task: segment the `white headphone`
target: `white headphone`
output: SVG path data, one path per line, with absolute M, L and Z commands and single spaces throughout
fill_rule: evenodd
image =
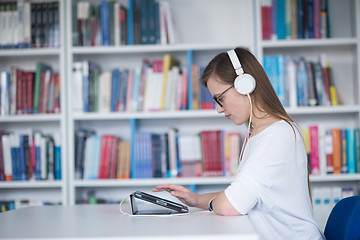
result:
M 254 90 L 256 86 L 256 82 L 253 76 L 244 72 L 241 65 L 240 61 L 234 49 L 227 51 L 227 53 L 231 61 L 237 76 L 234 81 L 234 86 L 237 92 L 243 95 L 247 95 L 252 93 Z

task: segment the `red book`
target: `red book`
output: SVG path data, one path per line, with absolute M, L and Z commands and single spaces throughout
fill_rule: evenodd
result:
M 328 105 L 331 105 L 330 90 L 330 84 L 329 79 L 328 68 L 326 67 L 322 67 L 322 71 L 323 77 L 324 86 L 327 102 Z
M 110 173 L 109 178 L 114 179 L 116 178 L 116 171 L 117 159 L 118 149 L 119 141 L 117 137 L 113 136 L 111 139 L 111 144 L 110 163 L 110 167 L 109 171 Z
M 28 71 L 30 72 L 26 72 L 24 78 L 25 76 L 26 82 L 26 112 L 29 113 L 33 113 L 33 102 L 34 84 L 34 72 Z
M 314 125 L 316 126 L 311 126 L 309 127 L 310 135 L 310 144 L 311 148 L 310 155 L 310 160 L 311 174 L 314 175 L 319 175 L 320 173 L 319 153 L 319 145 L 318 130 L 318 126 Z
M 22 114 L 22 99 L 24 92 L 23 94 L 22 83 L 22 71 L 18 69 L 17 70 L 17 94 L 16 99 L 17 104 L 16 108 L 17 114 Z
M 265 4 L 265 3 L 261 6 L 262 24 L 262 36 L 263 40 L 267 40 L 271 39 L 272 31 L 272 10 L 271 3 L 269 4 Z
M 55 85 L 54 102 L 54 112 L 56 113 L 60 113 L 60 77 L 58 73 L 56 73 L 54 74 L 55 80 Z
M 101 142 L 100 156 L 99 173 L 98 178 L 101 179 L 105 179 L 107 178 L 106 165 L 106 153 L 108 141 L 107 140 L 108 136 L 106 135 L 104 135 L 103 137 L 102 135 Z
M 43 107 L 45 106 L 43 106 L 45 91 L 45 76 L 46 72 L 45 71 L 41 71 L 40 84 L 39 98 L 39 102 L 38 113 L 44 113 L 45 109 Z

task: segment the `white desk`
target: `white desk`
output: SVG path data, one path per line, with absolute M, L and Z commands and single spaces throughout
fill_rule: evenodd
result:
M 65 239 L 116 239 L 139 240 L 149 239 L 153 240 L 166 239 L 177 240 L 181 239 L 212 240 L 223 240 L 228 239 L 235 240 L 240 240 L 244 239 L 251 240 L 259 239 L 252 225 L 247 216 L 235 217 L 227 217 L 219 216 L 209 212 L 192 212 L 188 215 L 163 217 L 129 216 L 121 214 L 117 205 L 79 205 L 75 206 L 48 206 L 30 207 L 4 213 L 0 213 L 0 239 Z

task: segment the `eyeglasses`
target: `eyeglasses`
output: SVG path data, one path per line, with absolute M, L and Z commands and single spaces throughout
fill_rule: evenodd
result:
M 223 107 L 221 103 L 222 101 L 221 96 L 222 98 L 222 94 L 223 96 L 227 91 L 233 87 L 235 86 L 233 85 L 231 86 L 224 91 L 219 95 L 217 96 L 213 96 L 213 100 L 221 107 Z

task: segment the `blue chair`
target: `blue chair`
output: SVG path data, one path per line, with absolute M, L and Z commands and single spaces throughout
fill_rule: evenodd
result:
M 360 195 L 358 196 L 354 196 L 345 198 L 339 201 L 333 208 L 327 221 L 324 234 L 327 240 L 360 240 Z

